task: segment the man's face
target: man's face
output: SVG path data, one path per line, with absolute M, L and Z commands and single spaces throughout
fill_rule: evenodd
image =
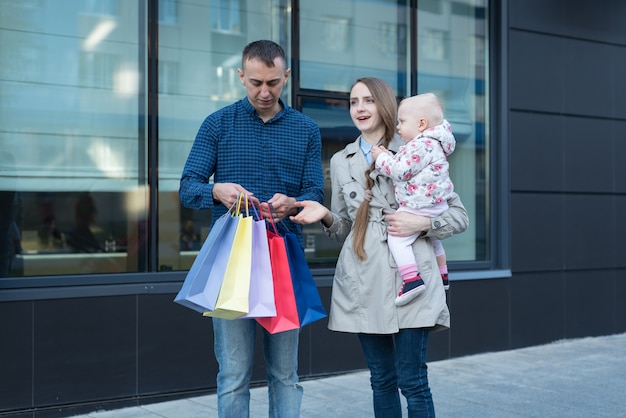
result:
M 242 69 L 238 69 L 240 80 L 246 89 L 248 100 L 261 116 L 272 116 L 280 111 L 279 99 L 291 71 L 285 68 L 287 64 L 280 58 L 274 58 L 274 67 L 269 67 L 260 60 L 256 59 L 247 60 Z

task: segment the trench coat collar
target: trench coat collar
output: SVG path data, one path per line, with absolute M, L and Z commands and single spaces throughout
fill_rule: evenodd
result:
M 360 135 L 356 140 L 345 147 L 346 155 L 348 161 L 349 171 L 352 178 L 354 180 L 365 189 L 367 188 L 364 173 L 368 168 L 369 166 L 360 148 Z
M 361 135 L 356 140 L 345 147 L 346 157 L 348 160 L 350 176 L 365 189 L 367 188 L 364 173 L 367 170 L 369 166 L 366 159 L 361 150 L 360 145 Z M 393 139 L 389 144 L 388 149 L 396 153 L 400 147 L 404 144 L 399 136 L 395 135 Z M 371 176 L 376 176 L 380 174 L 374 171 Z

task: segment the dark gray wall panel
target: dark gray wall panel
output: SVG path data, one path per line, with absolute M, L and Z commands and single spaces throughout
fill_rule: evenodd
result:
M 626 270 L 624 269 L 614 271 L 614 278 L 615 276 L 613 297 L 615 308 L 615 316 L 614 314 L 615 321 L 613 333 L 622 333 L 626 332 L 626 304 L 624 301 L 624 295 L 626 295 Z
M 622 160 L 626 153 L 626 132 L 621 130 L 626 128 L 626 122 L 617 122 L 607 119 L 596 119 L 585 117 L 563 116 L 553 114 L 512 111 L 510 115 L 510 126 L 509 133 L 511 160 L 511 191 L 536 191 L 610 193 L 626 188 L 626 165 Z
M 559 0 L 548 1 L 540 0 L 508 0 L 509 14 L 509 28 L 548 32 L 553 32 L 559 29 L 559 22 L 561 21 L 563 12 L 563 6 Z
M 578 338 L 592 336 L 608 335 L 614 333 L 613 317 L 614 311 L 613 298 L 614 284 L 614 272 L 605 270 L 591 270 L 576 272 L 567 272 L 565 284 L 566 306 L 566 325 L 565 338 Z
M 613 128 L 614 147 L 610 157 L 615 170 L 612 176 L 614 184 L 614 193 L 626 194 L 626 121 L 614 121 Z M 626 110 L 626 101 L 623 106 Z M 623 96 L 626 97 L 626 90 Z M 622 214 L 625 212 L 617 212 Z
M 552 194 L 541 194 L 519 193 L 511 195 L 511 237 L 512 269 L 514 273 L 520 272 L 552 270 L 557 271 L 563 268 L 564 249 L 563 238 L 563 215 L 564 209 L 562 196 Z
M 27 301 L 23 302 L 0 302 L 0 412 L 13 409 L 28 408 L 32 406 L 32 380 L 33 366 L 32 362 L 33 302 Z
M 533 113 L 515 111 L 510 113 L 509 145 L 511 158 L 510 159 L 511 191 L 557 191 L 562 189 L 564 181 L 563 176 L 563 141 L 562 118 L 556 115 Z
M 36 406 L 54 405 L 128 396 L 136 392 L 136 296 L 117 296 L 119 297 L 65 299 L 34 301 L 34 402 Z
M 616 262 L 614 248 L 616 244 L 615 229 L 615 197 L 605 195 L 565 195 L 564 200 L 564 211 L 562 215 L 564 220 L 563 241 L 564 249 L 563 268 L 568 270 L 585 269 L 605 269 L 613 267 Z M 586 226 L 591 225 L 591 232 Z
M 565 328 L 565 284 L 563 272 L 548 272 L 546 273 L 534 273 L 514 274 L 511 285 L 511 348 L 518 348 L 549 343 L 564 338 Z
M 626 45 L 626 30 L 624 30 L 626 27 L 626 2 L 619 0 L 612 0 L 612 4 L 613 8 L 611 15 L 612 24 L 616 31 L 614 41 L 619 44 Z
M 331 331 L 328 328 L 328 318 L 323 319 L 305 327 L 302 331 L 300 342 L 300 363 L 299 372 L 301 376 L 306 369 L 312 375 L 319 375 L 332 373 L 338 370 L 355 370 L 367 368 L 358 338 L 356 334 Z M 325 308 L 329 312 L 331 293 L 331 287 L 319 287 L 320 296 Z
M 613 101 L 614 115 L 615 117 L 623 120 L 626 119 L 626 39 L 622 45 L 623 46 L 616 46 L 612 48 L 613 71 L 611 75 L 612 85 L 613 89 L 611 99 Z M 624 15 L 626 15 L 626 5 L 624 7 Z M 624 17 L 625 22 L 623 27 L 626 27 L 626 17 Z M 622 131 L 622 139 L 624 136 L 624 131 Z
M 217 371 L 217 365 L 213 352 L 212 319 L 173 302 L 175 295 L 166 295 L 146 295 L 138 297 L 138 393 L 145 394 L 214 388 Z
M 623 2 L 619 0 L 604 0 L 600 3 L 584 1 L 558 0 L 509 0 L 509 11 L 510 27 L 515 28 L 557 34 L 572 37 L 589 39 L 606 42 L 615 42 L 624 41 L 623 30 L 624 21 L 613 15 L 617 12 L 624 12 Z
M 562 72 L 561 76 L 564 81 L 563 89 L 564 95 L 563 101 L 564 105 L 563 109 L 564 113 L 589 116 L 595 116 L 603 118 L 615 116 L 613 101 L 614 87 L 614 74 L 615 64 L 613 58 L 613 50 L 617 47 L 609 45 L 599 44 L 591 42 L 559 38 L 559 49 L 563 55 Z
M 509 335 L 510 326 L 509 319 L 510 279 L 494 279 L 493 280 L 455 281 L 449 292 L 454 294 L 454 300 L 451 306 L 451 353 L 453 357 L 489 351 L 504 350 L 510 348 Z
M 510 87 L 510 108 L 517 110 L 521 109 L 537 112 L 561 113 L 571 115 L 581 115 L 605 118 L 624 117 L 625 110 L 624 99 L 626 83 L 621 75 L 626 72 L 626 48 L 622 46 L 603 44 L 536 33 L 511 31 L 509 43 Z
M 613 156 L 614 151 L 613 122 L 609 120 L 578 117 L 563 117 L 562 130 L 564 139 L 562 148 L 564 173 L 564 186 L 562 190 L 568 192 L 612 193 L 614 189 L 614 180 L 615 168 Z
M 429 342 L 427 354 L 427 362 L 447 359 L 451 357 L 450 343 L 451 333 L 450 329 L 441 331 L 431 332 L 429 336 Z
M 509 107 L 514 110 L 523 109 L 548 112 L 561 112 L 563 108 L 563 101 L 565 85 L 563 74 L 563 39 L 531 33 L 512 31 L 509 34 Z
M 622 269 L 626 268 L 626 195 L 619 196 L 615 196 L 615 219 L 613 224 L 614 228 L 615 244 L 613 249 L 614 257 L 614 267 Z M 626 293 L 621 293 L 621 295 L 626 295 Z M 622 304 L 626 307 L 626 302 Z M 625 272 L 621 271 L 622 275 Z

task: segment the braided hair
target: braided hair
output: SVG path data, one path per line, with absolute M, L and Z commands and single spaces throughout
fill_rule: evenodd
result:
M 371 77 L 364 77 L 357 80 L 352 86 L 351 90 L 357 83 L 362 83 L 369 89 L 382 121 L 385 126 L 385 131 L 382 140 L 382 144 L 386 149 L 394 137 L 397 114 L 397 100 L 391 87 L 382 79 Z M 364 248 L 365 235 L 369 218 L 369 199 L 366 197 L 359 207 L 353 226 L 353 247 L 359 259 L 364 261 L 367 257 Z M 365 172 L 367 189 L 366 196 L 369 191 L 371 200 L 371 190 L 374 185 L 374 181 L 370 176 L 371 172 L 375 169 L 375 161 L 371 165 Z

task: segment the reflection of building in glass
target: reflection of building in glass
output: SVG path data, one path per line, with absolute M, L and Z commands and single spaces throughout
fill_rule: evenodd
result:
M 26 146 L 30 151 L 15 169 L 19 190 L 28 194 L 48 190 L 58 202 L 69 202 L 79 192 L 89 191 L 99 200 L 125 202 L 129 196 L 141 196 L 140 210 L 128 211 L 123 204 L 113 209 L 98 211 L 98 223 L 102 225 L 101 248 L 115 227 L 116 250 L 126 247 L 127 236 L 137 236 L 136 226 L 147 217 L 145 186 L 148 178 L 147 129 L 147 52 L 138 17 L 147 11 L 135 3 L 106 0 L 64 6 L 60 19 L 43 18 L 60 11 L 55 2 L 43 1 L 4 5 L 0 25 L 4 30 L 0 45 L 3 98 L 0 108 L 3 123 L 0 147 L 14 153 Z M 380 1 L 368 2 L 325 0 L 299 3 L 297 74 L 293 73 L 290 81 L 303 96 L 290 98 L 291 89 L 285 89 L 285 100 L 316 119 L 323 133 L 325 166 L 334 152 L 356 138 L 343 95 L 357 77 L 380 76 L 396 88 L 398 97 L 409 95 L 412 81 L 418 91 L 432 90 L 445 100 L 446 112 L 461 146 L 453 158 L 455 182 L 461 185 L 470 213 L 475 213 L 473 198 L 481 195 L 474 184 L 477 153 L 485 152 L 475 144 L 486 145 L 484 129 L 478 130 L 485 118 L 485 25 L 483 7 L 448 1 L 420 1 L 417 10 L 417 39 L 410 39 L 410 14 L 416 11 L 396 2 Z M 290 55 L 290 15 L 284 1 L 212 0 L 208 2 L 184 2 L 159 0 L 158 81 L 158 171 L 160 264 L 184 269 L 178 249 L 182 225 L 181 207 L 175 198 L 181 169 L 199 125 L 206 115 L 242 97 L 244 92 L 238 77 L 241 49 L 251 39 L 272 38 L 284 44 Z M 73 227 L 71 218 L 57 213 L 53 224 L 64 235 Z M 198 230 L 208 227 L 211 217 L 194 222 Z M 64 238 L 46 249 L 69 248 Z M 39 231 L 42 219 L 36 220 L 27 232 Z M 316 100 L 320 90 L 337 97 Z M 458 239 L 472 240 L 469 232 Z M 416 62 L 416 72 L 411 73 L 411 63 Z M 326 246 L 318 239 L 316 247 Z M 304 232 L 314 234 L 310 226 Z

